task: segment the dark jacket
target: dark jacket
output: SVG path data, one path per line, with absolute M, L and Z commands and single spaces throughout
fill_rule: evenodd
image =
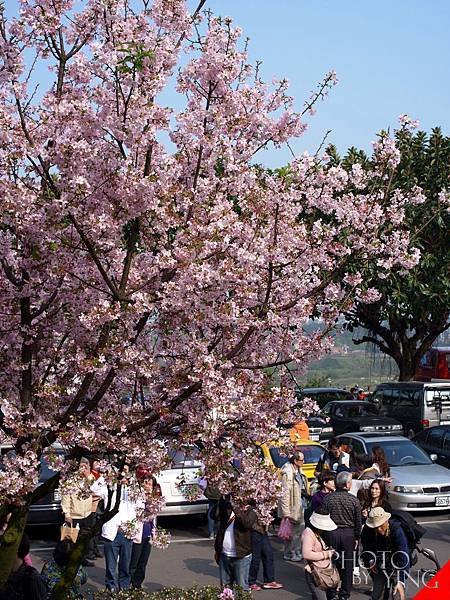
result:
M 48 593 L 47 587 L 36 569 L 30 566 L 23 564 L 18 570 L 11 573 L 6 583 L 0 590 L 0 600 L 46 600 Z
M 232 508 L 231 504 L 228 500 L 220 499 L 218 507 L 219 523 L 219 527 L 215 542 L 215 551 L 219 556 L 222 552 L 222 549 L 225 532 L 231 521 L 231 516 L 233 512 L 235 516 L 234 527 L 234 532 L 236 552 L 236 558 L 240 559 L 252 553 L 251 532 L 257 521 L 256 513 L 251 508 L 244 511 L 236 508 Z
M 366 567 L 370 567 L 374 560 L 375 554 L 377 570 L 385 570 L 389 574 L 396 571 L 398 580 L 405 583 L 410 566 L 410 553 L 406 536 L 400 524 L 394 519 L 389 519 L 389 531 L 388 535 L 384 536 L 378 533 L 376 529 L 370 528 L 365 525 L 362 530 L 361 540 L 363 551 L 361 555 L 361 559 Z M 393 560 L 390 558 L 395 554 Z
M 327 494 L 323 502 L 323 506 L 329 511 L 331 518 L 339 528 L 353 528 L 355 540 L 359 540 L 362 525 L 361 506 L 358 499 L 346 490 L 339 489 L 334 492 Z

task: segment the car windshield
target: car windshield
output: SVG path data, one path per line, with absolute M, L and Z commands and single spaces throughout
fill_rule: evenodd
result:
M 403 440 L 381 441 L 367 442 L 368 453 L 372 451 L 373 447 L 380 446 L 384 451 L 388 464 L 392 467 L 419 465 L 426 465 L 433 464 L 432 462 L 426 453 L 412 442 L 407 439 Z
M 348 417 L 352 418 L 355 417 L 374 416 L 378 416 L 378 408 L 375 406 L 368 403 L 360 403 L 362 404 L 346 405 L 342 407 L 342 413 L 344 417 Z
M 170 464 L 170 469 L 180 469 L 194 467 L 199 468 L 202 464 L 200 458 L 200 453 L 198 449 L 192 446 L 188 451 L 174 450 L 169 450 Z
M 304 454 L 305 461 L 303 462 L 306 464 L 317 464 L 324 451 L 320 446 L 310 445 L 298 446 L 298 450 Z M 278 468 L 282 467 L 289 459 L 288 455 L 287 455 L 280 449 L 272 446 L 269 450 L 274 465 Z
M 47 460 L 43 455 L 40 460 L 39 482 L 44 482 L 53 476 L 58 472 L 51 468 Z

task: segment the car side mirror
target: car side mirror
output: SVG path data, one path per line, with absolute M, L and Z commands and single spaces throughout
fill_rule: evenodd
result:
M 437 454 L 432 454 L 431 453 L 430 458 L 433 462 L 436 462 L 438 458 Z

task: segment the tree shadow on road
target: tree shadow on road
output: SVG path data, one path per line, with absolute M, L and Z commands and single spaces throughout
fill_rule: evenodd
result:
M 189 571 L 196 573 L 210 576 L 215 577 L 217 580 L 219 576 L 219 570 L 217 565 L 213 559 L 191 558 L 187 558 L 183 560 L 183 561 Z

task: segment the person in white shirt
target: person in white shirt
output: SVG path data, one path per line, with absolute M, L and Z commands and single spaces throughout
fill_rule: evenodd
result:
M 136 520 L 136 501 L 130 498 L 129 490 L 124 479 L 120 492 L 120 499 L 119 510 L 111 519 L 104 523 L 102 530 L 106 570 L 105 575 L 105 586 L 111 593 L 130 588 L 131 580 L 130 566 L 134 533 L 129 525 Z M 108 503 L 108 488 L 102 476 L 90 487 L 95 495 L 102 498 L 106 507 Z M 110 508 L 115 506 L 117 490 L 114 488 Z

